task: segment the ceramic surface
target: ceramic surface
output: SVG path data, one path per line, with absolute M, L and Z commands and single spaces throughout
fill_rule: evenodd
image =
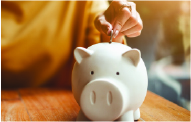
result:
M 145 98 L 147 91 L 148 81 L 146 68 L 144 63 L 141 57 L 140 51 L 136 49 L 133 49 L 128 46 L 118 43 L 111 42 L 113 43 L 101 43 L 93 45 L 87 48 L 77 47 L 74 51 L 74 55 L 76 62 L 74 65 L 72 73 L 72 90 L 75 98 L 81 108 L 77 119 L 78 121 L 82 120 L 105 121 L 114 121 L 112 120 L 128 121 L 126 120 L 132 121 L 136 120 L 140 118 L 140 113 L 139 108 L 143 102 Z

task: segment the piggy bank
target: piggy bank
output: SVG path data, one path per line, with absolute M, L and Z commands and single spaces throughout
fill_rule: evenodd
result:
M 147 91 L 148 81 L 146 68 L 144 63 L 141 57 L 140 51 L 136 49 L 133 49 L 128 46 L 118 43 L 111 42 L 113 43 L 99 43 L 91 46 L 86 49 L 82 47 L 77 47 L 74 51 L 74 55 L 76 62 L 73 67 L 72 76 L 72 90 L 74 97 L 81 108 L 78 115 L 77 121 L 93 120 L 91 121 L 111 121 L 115 120 L 124 121 L 132 121 L 136 120 L 140 118 L 140 112 L 139 108 L 143 102 L 145 98 Z

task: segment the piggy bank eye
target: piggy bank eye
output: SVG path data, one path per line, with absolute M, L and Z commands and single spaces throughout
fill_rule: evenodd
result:
M 119 75 L 121 73 L 117 72 L 116 71 L 116 75 Z
M 89 74 L 93 75 L 94 73 L 94 71 L 90 71 L 92 72 Z

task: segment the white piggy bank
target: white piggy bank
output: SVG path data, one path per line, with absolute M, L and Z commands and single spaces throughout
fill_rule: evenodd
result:
M 77 121 L 86 120 L 101 121 L 111 121 L 115 120 L 124 121 L 132 121 L 136 120 L 140 118 L 140 112 L 139 108 L 143 102 L 145 98 L 147 91 L 148 81 L 146 68 L 143 61 L 139 50 L 130 48 L 131 47 L 118 43 L 111 42 L 113 43 L 101 43 L 93 45 L 87 48 L 78 47 L 74 50 L 74 54 L 76 61 L 73 68 L 72 75 L 72 88 L 73 94 L 81 109 L 77 117 Z

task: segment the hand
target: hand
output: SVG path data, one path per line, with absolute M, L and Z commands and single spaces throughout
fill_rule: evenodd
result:
M 112 28 L 113 30 L 113 38 L 116 38 L 121 37 L 124 35 L 126 35 L 128 37 L 135 37 L 140 35 L 143 27 L 142 21 L 139 14 L 136 10 L 136 4 L 132 2 L 128 2 L 125 0 L 115 1 L 115 0 L 111 2 L 111 3 L 107 10 L 102 14 L 98 15 L 94 22 L 96 27 L 99 31 L 108 35 L 110 35 Z M 131 6 L 131 11 L 130 8 L 122 6 L 125 4 Z

